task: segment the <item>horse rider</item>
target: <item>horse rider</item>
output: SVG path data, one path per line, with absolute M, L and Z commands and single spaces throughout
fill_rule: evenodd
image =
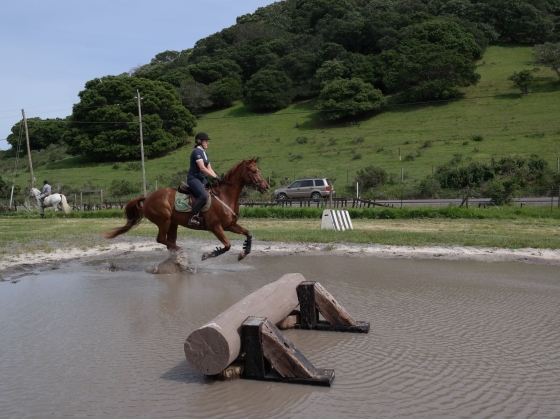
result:
M 39 197 L 39 198 L 41 201 L 41 203 L 44 203 L 44 198 L 45 198 L 51 195 L 51 187 L 46 179 L 43 183 L 44 185 L 42 189 L 41 194 Z
M 221 178 L 213 171 L 206 151 L 208 148 L 210 138 L 207 133 L 201 132 L 196 134 L 194 148 L 190 156 L 190 167 L 187 176 L 187 183 L 191 191 L 197 198 L 192 208 L 191 217 L 187 224 L 196 226 L 200 225 L 199 213 L 209 197 L 204 186 L 208 183 L 207 176 L 221 182 Z

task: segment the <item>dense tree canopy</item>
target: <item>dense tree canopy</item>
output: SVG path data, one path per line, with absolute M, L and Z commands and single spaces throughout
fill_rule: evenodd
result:
M 211 106 L 227 107 L 243 95 L 243 101 L 253 109 L 270 110 L 285 107 L 297 98 L 319 98 L 322 107 L 327 103 L 323 91 L 328 84 L 356 86 L 355 78 L 392 97 L 392 102 L 435 100 L 456 97 L 460 88 L 476 83 L 479 78 L 475 71 L 475 60 L 480 59 L 487 45 L 499 41 L 540 44 L 536 49 L 536 60 L 560 73 L 558 47 L 560 39 L 560 0 L 283 0 L 258 9 L 253 13 L 238 17 L 236 24 L 197 41 L 193 48 L 180 51 L 168 50 L 159 53 L 148 63 L 131 69 L 129 80 L 105 78 L 89 82 L 80 102 L 104 107 L 86 113 L 86 105 L 77 104 L 73 117 L 72 134 L 64 135 L 74 154 L 85 151 L 99 158 L 136 156 L 134 119 L 137 115 L 132 107 L 122 110 L 116 103 L 123 103 L 133 90 L 130 86 L 142 86 L 148 80 L 160 83 L 146 86 L 146 90 L 157 92 L 158 106 L 145 117 L 150 140 L 147 148 L 152 155 L 172 149 L 180 143 L 179 139 L 191 130 L 195 123 L 190 114 L 181 114 L 180 105 L 163 105 L 181 98 L 182 104 L 195 114 Z M 32 148 L 44 148 L 62 135 L 42 121 L 40 125 L 53 134 L 31 135 Z M 116 92 L 98 94 L 98 83 L 115 86 Z M 352 109 L 365 108 L 369 100 L 356 99 Z M 120 124 L 90 124 L 85 117 L 105 122 L 116 121 Z M 14 133 L 7 138 L 11 145 L 17 140 Z
M 210 99 L 214 107 L 230 107 L 234 101 L 242 98 L 243 92 L 242 87 L 239 81 L 233 78 L 223 78 L 209 85 L 211 93 L 210 94 Z
M 31 150 L 39 150 L 47 148 L 51 144 L 57 144 L 61 142 L 62 136 L 68 127 L 66 119 L 57 118 L 53 119 L 27 118 L 27 125 Z M 22 154 L 27 154 L 25 133 L 22 120 L 11 127 L 11 134 L 8 135 L 6 140 L 11 145 L 14 150 L 17 149 L 18 141 L 22 138 L 21 149 Z
M 444 99 L 456 96 L 460 88 L 478 82 L 473 61 L 480 59 L 486 46 L 495 41 L 509 41 L 527 43 L 560 42 L 560 0 L 283 0 L 258 9 L 253 13 L 238 17 L 235 25 L 198 41 L 192 50 L 162 52 L 149 63 L 134 70 L 134 76 L 163 80 L 178 86 L 188 80 L 178 78 L 179 73 L 167 74 L 180 68 L 187 69 L 197 82 L 215 88 L 207 90 L 207 104 L 212 91 L 214 105 L 223 106 L 216 96 L 216 86 L 223 88 L 227 83 L 217 83 L 225 78 L 236 79 L 244 89 L 246 103 L 257 109 L 273 109 L 288 105 L 292 99 L 316 97 L 328 82 L 358 78 L 387 94 L 398 94 L 393 100 L 399 101 Z M 291 81 L 290 93 L 274 98 L 266 84 L 260 84 L 262 92 L 254 80 L 255 75 L 270 71 L 281 72 Z M 271 99 L 275 102 L 267 105 L 262 101 Z M 197 85 L 197 92 L 205 92 L 204 88 Z
M 357 77 L 349 80 L 345 79 L 337 79 L 326 85 L 322 90 L 316 105 L 317 109 L 324 111 L 323 117 L 327 120 L 337 120 L 353 116 L 358 116 L 379 109 L 385 102 L 382 92 Z
M 475 66 L 474 62 L 455 51 L 448 50 L 445 46 L 412 40 L 400 44 L 398 50 L 392 50 L 382 54 L 386 64 L 383 82 L 387 88 L 394 92 L 401 92 L 407 101 L 419 101 L 449 99 L 456 95 L 459 87 L 477 83 L 480 77 L 475 71 Z
M 71 129 L 64 134 L 63 141 L 68 144 L 70 153 L 84 155 L 97 160 L 122 160 L 140 157 L 140 144 L 137 89 L 141 92 L 142 104 L 143 136 L 145 155 L 150 157 L 161 155 L 178 147 L 191 135 L 196 124 L 195 118 L 182 106 L 179 96 L 171 85 L 138 77 L 108 76 L 87 82 L 84 90 L 79 93 L 80 102 L 74 106 L 72 115 L 69 119 Z
M 281 108 L 286 106 L 291 102 L 292 98 L 291 90 L 292 84 L 291 80 L 283 72 L 276 70 L 262 70 L 253 75 L 246 85 L 246 95 L 244 99 L 245 104 L 256 110 L 272 110 Z

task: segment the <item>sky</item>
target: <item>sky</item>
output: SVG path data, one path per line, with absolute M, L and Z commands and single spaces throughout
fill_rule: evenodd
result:
M 255 11 L 260 7 L 272 4 L 272 0 L 36 0 L 0 0 L 0 150 L 11 148 L 5 139 L 11 132 L 11 128 L 21 120 L 23 109 L 27 118 L 64 118 L 72 113 L 72 106 L 79 101 L 78 94 L 83 89 L 86 82 L 98 77 L 122 74 L 139 65 L 148 64 L 156 54 L 168 50 L 179 51 L 193 47 L 196 41 L 235 24 L 237 17 Z

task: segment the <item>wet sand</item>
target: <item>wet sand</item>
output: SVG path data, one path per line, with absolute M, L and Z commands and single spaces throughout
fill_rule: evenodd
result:
M 266 255 L 311 255 L 340 256 L 363 255 L 384 258 L 402 258 L 456 260 L 471 260 L 491 262 L 504 261 L 516 261 L 534 264 L 560 265 L 560 249 L 541 249 L 527 248 L 515 249 L 472 247 L 455 245 L 425 246 L 421 247 L 372 244 L 340 243 L 333 244 L 319 243 L 293 243 L 253 241 L 251 258 Z M 53 252 L 41 252 L 5 254 L 0 256 L 0 276 L 24 272 L 36 266 L 49 267 L 65 261 L 78 260 L 86 261 L 91 258 L 104 257 L 116 257 L 129 254 L 156 251 L 167 256 L 167 249 L 150 238 L 122 236 L 116 240 L 107 241 L 106 245 L 81 249 L 59 249 L 53 244 Z M 220 244 L 217 240 L 204 240 L 191 239 L 178 242 L 186 249 L 197 249 L 203 252 L 212 251 Z M 241 252 L 243 243 L 241 240 L 233 240 L 229 254 L 237 254 Z
M 263 243 L 263 248 L 240 263 L 236 261 L 237 251 L 199 264 L 201 249 L 186 250 L 194 264 L 188 272 L 171 275 L 153 275 L 144 271 L 167 257 L 160 251 L 131 252 L 117 257 L 115 252 L 98 257 L 26 267 L 25 273 L 6 270 L 0 286 L 0 341 L 3 345 L 0 361 L 0 416 L 4 418 L 25 417 L 170 417 L 255 418 L 270 417 L 337 418 L 360 417 L 412 418 L 425 417 L 556 418 L 560 416 L 560 281 L 557 266 L 509 261 L 489 262 L 484 261 L 402 258 L 383 258 L 358 249 L 324 249 L 326 245 L 281 251 Z M 335 369 L 336 377 L 331 388 L 240 380 L 219 383 L 203 376 L 187 365 L 182 346 L 188 334 L 251 292 L 289 272 L 301 272 L 307 280 L 320 281 L 356 319 L 371 322 L 370 334 L 355 334 L 290 330 L 285 335 L 318 367 Z

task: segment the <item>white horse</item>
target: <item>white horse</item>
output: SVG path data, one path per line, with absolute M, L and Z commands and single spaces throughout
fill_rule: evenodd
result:
M 30 192 L 30 197 L 35 197 L 40 213 L 41 217 L 44 218 L 44 207 L 53 207 L 53 218 L 58 209 L 59 203 L 61 207 L 65 214 L 70 214 L 71 209 L 67 202 L 66 197 L 62 194 L 56 193 L 44 198 L 43 203 L 39 197 L 41 193 L 38 189 L 32 188 Z

